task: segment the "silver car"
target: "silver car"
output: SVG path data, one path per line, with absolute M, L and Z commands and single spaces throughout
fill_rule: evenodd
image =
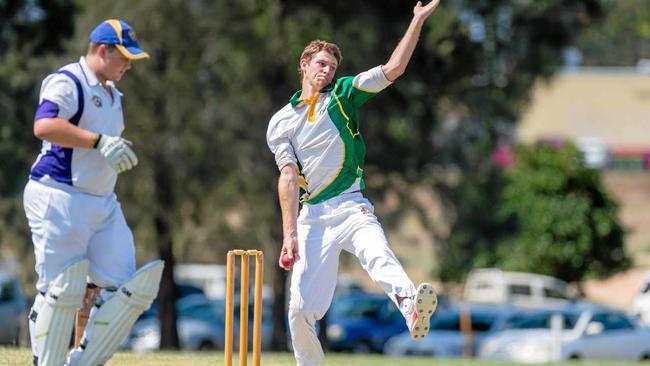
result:
M 224 348 L 224 340 L 225 304 L 223 300 L 211 300 L 202 295 L 194 294 L 176 301 L 178 335 L 181 349 L 188 350 L 220 350 Z M 130 335 L 121 346 L 139 352 L 159 350 L 160 340 L 160 324 L 155 309 L 153 309 L 135 323 Z M 270 304 L 265 303 L 263 307 L 262 334 L 262 348 L 267 350 L 270 346 L 272 331 L 272 326 L 270 314 Z M 234 320 L 235 328 L 234 334 L 235 346 L 238 344 L 239 307 L 236 303 Z M 249 312 L 249 348 L 252 347 L 252 302 Z
M 0 273 L 0 344 L 5 344 L 18 345 L 21 335 L 25 327 L 27 303 L 18 280 L 14 276 L 7 273 Z
M 384 347 L 384 353 L 393 356 L 415 355 L 447 358 L 475 354 L 475 349 L 485 336 L 507 327 L 512 320 L 525 315 L 523 311 L 517 311 L 514 307 L 501 305 L 470 304 L 465 302 L 464 304 L 454 304 L 445 309 L 438 310 L 431 320 L 430 331 L 426 337 L 416 340 L 412 339 L 408 331 L 390 338 Z M 461 331 L 461 314 L 467 314 L 471 327 L 470 334 Z
M 483 359 L 527 363 L 543 363 L 571 359 L 602 360 L 650 360 L 650 329 L 643 327 L 637 320 L 619 311 L 593 305 L 582 304 L 571 306 L 561 310 L 543 311 L 517 324 L 513 325 L 512 329 L 499 332 L 484 340 L 478 355 Z

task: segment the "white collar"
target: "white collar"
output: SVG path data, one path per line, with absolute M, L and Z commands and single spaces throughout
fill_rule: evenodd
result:
M 79 62 L 82 71 L 84 75 L 89 86 L 93 87 L 99 84 L 99 82 L 95 74 L 89 67 L 87 64 L 84 56 L 81 56 Z

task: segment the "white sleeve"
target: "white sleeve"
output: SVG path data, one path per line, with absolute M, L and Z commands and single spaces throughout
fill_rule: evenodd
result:
M 372 93 L 377 93 L 389 86 L 393 83 L 387 79 L 380 65 L 373 68 L 367 71 L 361 73 L 355 76 L 353 82 L 353 87 L 362 91 Z
M 56 104 L 59 110 L 57 117 L 68 121 L 78 110 L 78 94 L 76 85 L 71 78 L 63 74 L 54 74 L 49 76 L 43 81 L 40 93 L 39 104 L 46 100 Z
M 293 132 L 289 125 L 288 120 L 278 117 L 279 112 L 270 120 L 267 132 L 267 143 L 271 151 L 274 155 L 279 170 L 289 164 L 297 165 L 297 159 L 290 139 Z

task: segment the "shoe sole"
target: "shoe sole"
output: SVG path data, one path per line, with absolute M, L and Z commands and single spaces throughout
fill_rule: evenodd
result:
M 419 339 L 425 337 L 429 331 L 430 319 L 437 307 L 437 296 L 432 286 L 427 283 L 423 283 L 418 286 L 417 293 L 415 297 L 415 311 L 417 312 L 418 318 L 415 323 L 411 332 L 411 337 L 414 339 Z

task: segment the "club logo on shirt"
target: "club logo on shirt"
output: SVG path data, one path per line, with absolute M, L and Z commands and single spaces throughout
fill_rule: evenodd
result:
M 103 105 L 102 100 L 99 96 L 95 95 L 92 97 L 92 101 L 97 108 L 101 108 Z
M 325 113 L 326 112 L 329 105 L 329 102 L 331 97 L 327 97 L 329 98 L 326 98 L 320 107 L 317 113 L 319 117 Z

